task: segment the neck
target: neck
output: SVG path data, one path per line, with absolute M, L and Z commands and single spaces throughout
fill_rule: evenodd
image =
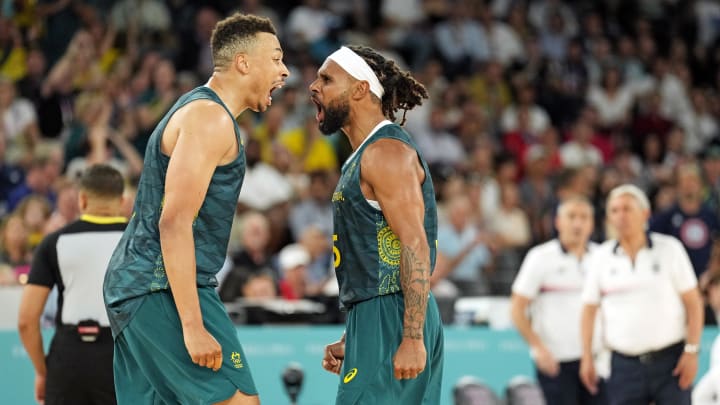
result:
M 206 85 L 214 91 L 228 108 L 234 117 L 238 117 L 242 112 L 249 108 L 248 102 L 241 97 L 247 92 L 234 91 L 233 88 L 242 87 L 235 83 L 228 77 L 227 73 L 220 70 L 215 70 Z
M 681 197 L 678 202 L 681 209 L 684 213 L 689 214 L 694 214 L 698 212 L 700 208 L 701 204 L 700 200 L 694 197 Z
M 570 253 L 579 258 L 582 258 L 586 252 L 586 244 L 580 242 L 567 240 L 560 237 L 559 239 L 562 246 Z
M 355 111 L 351 109 L 348 124 L 342 127 L 342 131 L 346 134 L 354 152 L 358 148 L 376 126 L 386 118 L 379 109 L 375 109 L 372 111 Z
M 634 258 L 636 254 L 641 248 L 647 244 L 646 234 L 643 232 L 641 233 L 637 233 L 619 238 L 619 243 L 622 248 L 629 256 Z
M 88 203 L 86 207 L 80 211 L 82 215 L 88 215 L 102 217 L 118 217 L 122 216 L 122 206 L 120 201 L 114 202 L 104 202 Z

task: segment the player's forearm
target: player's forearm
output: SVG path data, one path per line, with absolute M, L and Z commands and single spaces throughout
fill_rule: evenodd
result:
M 592 356 L 592 341 L 594 333 L 595 320 L 597 311 L 597 305 L 589 304 L 585 304 L 582 311 L 581 320 L 581 340 L 583 356 Z
M 403 334 L 403 338 L 422 339 L 430 287 L 430 270 L 429 249 L 426 243 L 422 244 L 419 240 L 418 243 L 408 244 L 403 244 L 401 248 L 400 273 L 401 283 L 401 288 L 403 292 L 405 309 L 404 311 Z
M 188 224 L 160 220 L 160 238 L 165 269 L 175 303 L 183 328 L 201 326 L 202 320 L 197 289 L 195 248 L 192 231 L 192 223 Z
M 46 375 L 46 367 L 42 336 L 38 319 L 34 322 L 30 321 L 26 322 L 20 322 L 19 327 L 19 334 L 24 347 L 33 364 L 36 374 L 44 376 Z

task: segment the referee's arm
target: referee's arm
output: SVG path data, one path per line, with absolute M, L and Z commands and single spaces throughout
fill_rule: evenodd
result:
M 46 368 L 44 348 L 40 324 L 42 314 L 52 287 L 57 283 L 56 273 L 57 267 L 57 260 L 55 246 L 57 239 L 57 232 L 45 237 L 36 250 L 32 262 L 27 284 L 23 289 L 18 318 L 18 328 L 20 337 L 24 347 L 33 364 L 36 373 L 35 384 L 35 399 L 39 402 L 44 401 Z
M 43 342 L 40 325 L 40 320 L 51 289 L 42 285 L 27 284 L 24 288 L 20 305 L 18 327 L 20 338 L 26 351 L 32 362 L 36 372 L 35 393 L 37 401 L 44 400 L 44 379 L 46 375 L 45 352 L 44 354 Z

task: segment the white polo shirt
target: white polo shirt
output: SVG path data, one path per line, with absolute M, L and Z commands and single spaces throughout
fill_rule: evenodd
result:
M 597 246 L 593 243 L 588 244 L 588 253 L 580 260 L 573 254 L 564 249 L 557 238 L 529 249 L 513 284 L 512 292 L 530 299 L 530 316 L 533 329 L 556 359 L 560 361 L 569 361 L 578 360 L 582 353 L 580 330 L 582 303 L 581 296 L 587 272 L 588 259 Z M 595 346 L 599 347 L 600 327 L 596 322 Z
M 605 342 L 609 348 L 627 355 L 636 355 L 660 349 L 683 340 L 686 334 L 686 312 L 680 296 L 698 285 L 692 265 L 682 244 L 675 237 L 654 233 L 648 233 L 648 244 L 637 253 L 634 265 L 615 240 L 606 241 L 594 253 L 589 264 L 589 274 L 582 296 L 583 302 L 600 305 L 603 317 Z

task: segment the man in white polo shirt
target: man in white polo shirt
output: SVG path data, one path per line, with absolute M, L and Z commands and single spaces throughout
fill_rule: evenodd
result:
M 703 322 L 703 307 L 692 265 L 682 244 L 674 237 L 646 232 L 651 207 L 645 194 L 635 186 L 625 184 L 612 190 L 607 201 L 607 220 L 617 234 L 617 239 L 605 241 L 593 254 L 582 298 L 584 303 L 581 326 L 583 353 L 581 360 L 581 380 L 591 392 L 597 389 L 597 380 L 591 356 L 591 342 L 597 310 L 602 309 L 605 343 L 612 351 L 611 374 L 606 386 L 610 405 L 630 404 L 691 405 L 690 388 L 698 369 L 698 351 Z
M 582 197 L 571 197 L 562 202 L 558 208 L 555 224 L 558 234 L 557 238 L 532 248 L 527 254 L 512 287 L 511 311 L 513 320 L 519 332 L 529 344 L 537 372 L 537 377 L 547 405 L 599 405 L 605 403 L 602 394 L 592 395 L 579 380 L 581 349 L 579 327 L 582 305 L 581 294 L 586 272 L 587 258 L 596 245 L 588 240 L 593 230 L 593 208 L 589 201 Z

